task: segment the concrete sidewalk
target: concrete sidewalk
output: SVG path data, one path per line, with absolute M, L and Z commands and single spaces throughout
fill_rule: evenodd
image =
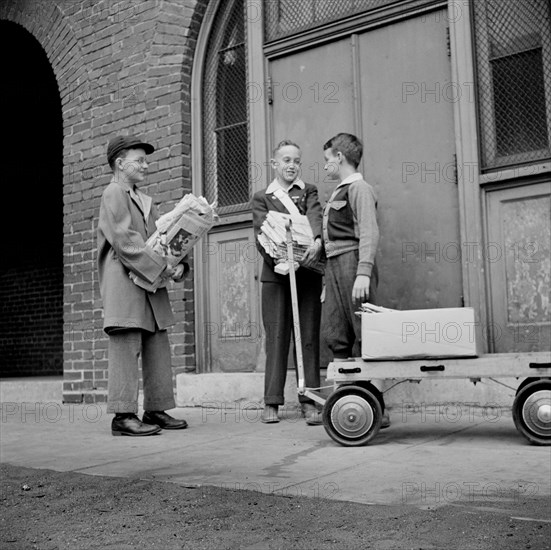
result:
M 188 486 L 205 485 L 288 495 L 326 498 L 372 504 L 406 504 L 424 508 L 433 508 L 448 504 L 491 507 L 493 503 L 505 512 L 507 505 L 525 497 L 551 495 L 551 448 L 530 445 L 516 430 L 509 411 L 470 408 L 463 406 L 435 406 L 420 410 L 391 410 L 392 426 L 378 434 L 369 446 L 344 448 L 333 441 L 322 426 L 307 426 L 295 408 L 285 411 L 281 423 L 268 425 L 260 423 L 260 409 L 199 407 L 174 409 L 171 414 L 188 420 L 190 427 L 182 431 L 163 431 L 160 435 L 142 438 L 112 436 L 110 430 L 111 417 L 102 404 L 66 405 L 59 403 L 3 402 L 1 406 L 0 461 L 15 465 L 97 475 L 159 480 Z

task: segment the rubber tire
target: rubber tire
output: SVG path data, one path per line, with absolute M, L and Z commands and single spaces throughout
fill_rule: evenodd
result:
M 382 409 L 379 401 L 375 395 L 369 390 L 357 385 L 343 385 L 338 388 L 329 396 L 324 405 L 322 412 L 322 416 L 324 427 L 330 437 L 336 442 L 344 446 L 363 446 L 370 442 L 377 434 L 380 428 L 382 420 Z M 333 415 L 338 413 L 338 409 L 347 403 L 347 397 L 363 408 L 367 415 L 372 417 L 371 423 L 364 432 L 357 435 L 348 435 L 343 433 L 333 421 Z
M 378 400 L 381 406 L 381 412 L 384 413 L 385 411 L 385 405 L 383 395 L 381 391 L 374 385 L 369 381 L 356 381 L 355 384 L 356 385 L 371 392 Z
M 524 379 L 519 385 L 516 391 L 516 395 L 526 386 L 531 383 L 537 381 L 538 381 L 542 378 L 536 377 L 530 377 L 525 379 Z
M 551 431 L 549 435 L 542 435 L 534 432 L 530 426 L 526 424 L 523 414 L 523 407 L 528 398 L 536 392 L 541 391 L 551 391 L 551 380 L 547 379 L 540 379 L 529 383 L 519 388 L 513 404 L 512 412 L 515 425 L 518 431 L 531 443 L 537 445 L 551 445 Z

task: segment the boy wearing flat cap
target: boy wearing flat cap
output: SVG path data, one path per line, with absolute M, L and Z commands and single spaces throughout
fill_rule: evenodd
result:
M 173 390 L 171 356 L 167 328 L 175 322 L 166 288 L 160 288 L 152 294 L 133 283 L 129 275 L 134 273 L 148 282 L 154 282 L 159 276 L 180 282 L 190 267 L 183 262 L 173 268 L 167 264 L 165 259 L 146 246 L 145 242 L 156 229 L 155 221 L 159 217 L 150 197 L 139 190 L 139 185 L 144 181 L 148 166 L 146 155 L 154 152 L 154 147 L 135 136 L 117 136 L 108 143 L 107 160 L 114 174 L 102 195 L 99 216 L 98 235 L 98 271 L 104 314 L 104 330 L 109 335 L 108 356 L 108 401 L 107 412 L 115 414 L 112 423 L 112 435 L 144 436 L 156 434 L 163 429 L 182 429 L 187 427 L 187 421 L 170 417 L 165 411 L 175 407 Z M 138 360 L 141 355 L 144 398 L 144 413 L 142 419 L 138 419 L 139 365 Z

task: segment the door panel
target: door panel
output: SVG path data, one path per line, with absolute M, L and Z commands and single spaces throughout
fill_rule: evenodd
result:
M 551 182 L 492 191 L 487 194 L 488 214 L 488 240 L 484 252 L 489 271 L 492 320 L 490 327 L 494 352 L 512 352 L 545 351 L 551 348 L 551 330 L 549 300 L 551 226 L 549 215 L 551 208 Z
M 354 115 L 351 42 L 349 38 L 337 42 L 277 59 L 270 63 L 270 71 L 272 87 L 271 130 L 271 150 L 281 139 L 291 139 L 301 147 L 303 153 L 302 178 L 305 182 L 317 185 L 321 202 L 325 204 L 335 185 L 335 181 L 328 178 L 324 170 L 323 144 L 335 134 L 342 131 L 354 133 Z
M 270 150 L 282 139 L 291 139 L 299 145 L 302 151 L 302 178 L 305 182 L 317 185 L 321 204 L 325 204 L 337 183 L 324 170 L 323 144 L 338 132 L 355 132 L 353 89 L 352 51 L 351 40 L 347 39 L 271 61 L 269 69 L 272 83 L 271 128 Z M 324 368 L 333 357 L 322 338 L 320 345 L 320 365 Z M 293 365 L 294 344 L 292 342 L 289 354 L 289 365 Z
M 211 356 L 207 362 L 213 371 L 224 372 L 251 371 L 255 370 L 261 339 L 260 327 L 257 316 L 258 306 L 256 277 L 258 256 L 253 240 L 253 232 L 250 227 L 236 230 L 209 234 L 206 249 L 205 259 L 207 263 L 208 283 L 209 292 L 208 299 L 209 320 L 205 324 L 204 331 Z
M 375 187 L 378 197 L 378 217 L 381 236 L 377 259 L 380 274 L 379 303 L 387 307 L 402 309 L 462 306 L 461 255 L 458 201 L 454 156 L 453 97 L 450 89 L 451 71 L 447 48 L 446 15 L 445 10 L 431 16 L 414 18 L 271 61 L 270 72 L 274 87 L 271 114 L 272 144 L 284 138 L 294 139 L 303 149 L 303 180 L 318 185 L 321 203 L 326 202 L 336 183 L 323 172 L 322 144 L 339 131 L 357 134 L 364 143 L 364 156 L 360 169 L 367 181 Z M 322 364 L 327 361 L 328 351 L 322 342 Z M 335 95 L 328 94 L 328 90 L 337 90 Z
M 450 87 L 451 71 L 446 42 L 446 15 L 444 10 L 428 17 L 416 17 L 360 35 L 361 86 L 364 152 L 364 177 L 375 186 L 378 197 L 378 216 L 381 236 L 377 262 L 380 275 L 380 302 L 383 306 L 400 309 L 457 307 L 462 305 L 461 248 L 459 229 L 458 190 L 455 178 L 453 108 L 453 98 Z

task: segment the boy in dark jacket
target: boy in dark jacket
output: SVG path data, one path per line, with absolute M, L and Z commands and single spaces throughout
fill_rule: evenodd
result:
M 316 187 L 300 180 L 301 151 L 295 143 L 285 139 L 275 148 L 271 162 L 277 176 L 265 190 L 257 192 L 252 199 L 253 221 L 256 239 L 269 210 L 287 213 L 296 208 L 300 214 L 307 216 L 316 242 L 308 250 L 296 273 L 299 314 L 304 365 L 305 385 L 309 388 L 318 388 L 320 384 L 319 361 L 319 336 L 321 312 L 320 298 L 322 283 L 321 275 L 304 266 L 318 262 L 322 249 L 321 237 L 322 223 L 322 211 Z M 293 329 L 292 307 L 289 276 L 279 274 L 274 270 L 276 266 L 275 260 L 268 255 L 257 240 L 257 246 L 264 259 L 261 278 L 262 286 L 262 313 L 266 339 L 266 356 L 264 400 L 265 406 L 261 418 L 264 423 L 278 422 L 278 407 L 284 404 L 284 389 L 287 372 L 290 340 Z M 321 415 L 312 400 L 304 396 L 299 396 L 306 422 L 311 425 L 322 424 Z

